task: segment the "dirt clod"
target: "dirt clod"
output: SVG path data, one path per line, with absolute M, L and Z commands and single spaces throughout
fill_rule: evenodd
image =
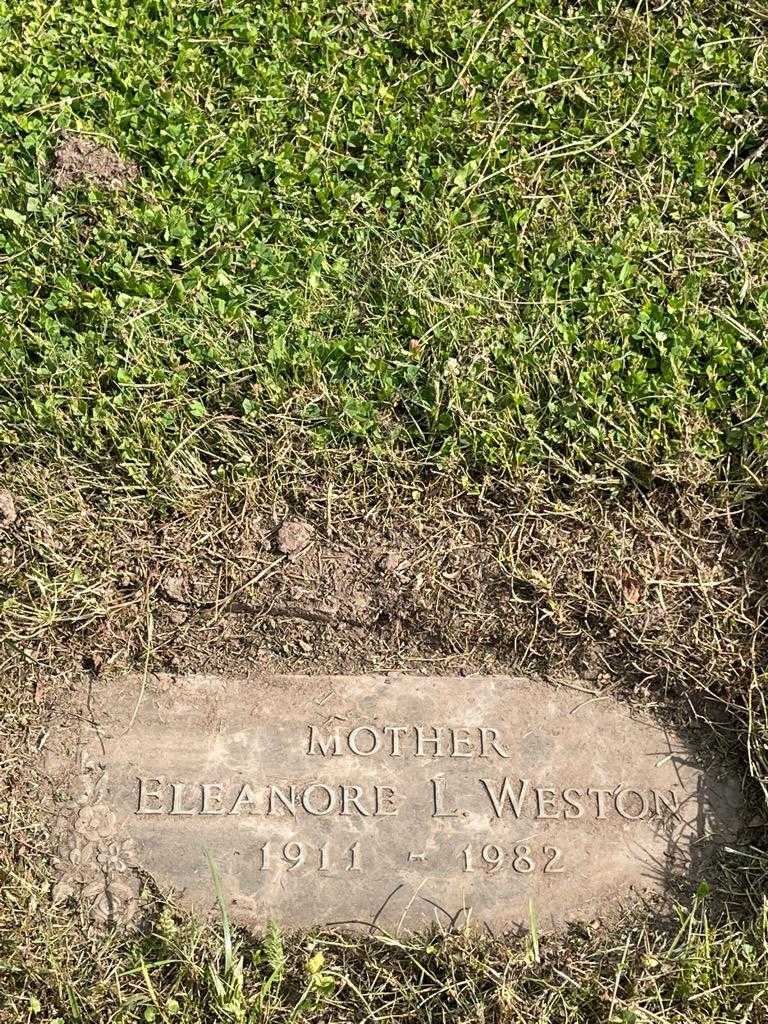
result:
M 138 166 L 135 162 L 123 160 L 108 148 L 89 138 L 71 135 L 66 135 L 61 141 L 54 154 L 51 171 L 51 176 L 57 188 L 62 189 L 81 183 L 92 184 L 115 190 L 138 178 L 139 174 Z
M 180 575 L 174 574 L 168 574 L 163 578 L 161 586 L 162 590 L 167 597 L 174 601 L 184 602 L 186 598 L 184 578 Z
M 9 491 L 0 488 L 0 528 L 8 527 L 16 520 L 17 516 L 15 502 Z
M 386 552 L 380 556 L 376 563 L 376 566 L 379 571 L 384 573 L 393 572 L 400 566 L 400 558 L 393 552 Z
M 289 556 L 298 554 L 312 540 L 313 534 L 312 528 L 307 524 L 298 520 L 290 520 L 283 523 L 278 531 L 276 541 L 277 550 L 281 553 Z

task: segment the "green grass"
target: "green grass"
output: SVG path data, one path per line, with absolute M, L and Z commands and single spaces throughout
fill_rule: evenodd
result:
M 2 273 L 1 437 L 7 458 L 60 450 L 92 461 L 144 491 L 164 493 L 175 476 L 234 479 L 262 472 L 267 449 L 279 463 L 295 444 L 325 473 L 364 467 L 414 467 L 474 478 L 535 468 L 620 481 L 719 473 L 763 476 L 768 362 L 763 335 L 768 299 L 765 92 L 768 57 L 760 6 L 701 2 L 661 8 L 619 3 L 416 3 L 224 3 L 7 3 L 1 31 L 0 162 Z M 46 168 L 62 131 L 89 132 L 141 166 L 142 180 L 120 192 L 53 189 Z
M 764 912 L 747 929 L 711 921 L 702 903 L 696 903 L 664 936 L 656 935 L 644 928 L 632 928 L 611 946 L 584 926 L 561 943 L 543 942 L 535 957 L 530 943 L 509 944 L 466 936 L 368 940 L 367 944 L 341 936 L 284 936 L 273 927 L 261 942 L 236 938 L 229 951 L 220 930 L 177 921 L 166 911 L 159 916 L 153 936 L 130 943 L 93 942 L 84 950 L 78 935 L 75 956 L 65 945 L 72 932 L 51 929 L 44 949 L 28 943 L 25 956 L 35 958 L 27 972 L 18 953 L 8 980 L 15 983 L 5 1003 L 9 1021 L 143 1021 L 182 1024 L 217 1022 L 221 1024 L 284 1024 L 313 1021 L 353 1024 L 396 1021 L 525 1024 L 530 1021 L 564 1024 L 762 1024 L 766 1020 L 768 989 L 768 921 Z
M 334 1022 L 396 1024 L 764 1024 L 768 1021 L 767 866 L 757 824 L 754 845 L 730 862 L 724 888 L 737 899 L 724 915 L 716 892 L 691 897 L 670 922 L 634 920 L 608 933 L 584 924 L 561 936 L 499 941 L 468 935 L 361 939 L 333 934 L 251 937 L 224 921 L 205 926 L 160 903 L 143 935 L 99 934 L 50 899 L 49 832 L 32 772 L 52 714 L 84 677 L 83 654 L 154 667 L 177 651 L 255 652 L 315 670 L 317 637 L 256 614 L 241 631 L 204 619 L 179 627 L 166 615 L 160 577 L 180 573 L 215 607 L 226 592 L 271 604 L 252 582 L 274 554 L 255 545 L 293 503 L 320 529 L 345 540 L 345 524 L 389 529 L 417 559 L 418 572 L 393 605 L 407 613 L 397 647 L 419 663 L 513 651 L 525 668 L 562 665 L 581 643 L 595 646 L 649 704 L 720 702 L 723 746 L 737 746 L 745 775 L 768 786 L 765 487 L 768 482 L 768 150 L 768 7 L 758 0 L 439 2 L 0 1 L 0 469 L 20 516 L 0 537 L 0 1019 L 4 1022 Z M 140 167 L 140 178 L 121 189 L 54 187 L 50 161 L 66 132 L 93 137 Z M 473 558 L 483 537 L 479 574 L 463 573 L 453 542 Z M 387 639 L 370 647 L 384 660 Z

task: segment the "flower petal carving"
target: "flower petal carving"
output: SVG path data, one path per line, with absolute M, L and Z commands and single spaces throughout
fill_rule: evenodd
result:
M 86 905 L 90 917 L 95 923 L 103 925 L 127 924 L 137 912 L 138 877 L 131 869 L 136 864 L 136 851 L 132 840 L 118 832 L 116 815 L 105 801 L 108 774 L 85 754 L 82 760 L 78 789 L 71 801 L 63 805 L 58 827 L 60 843 L 52 862 L 58 878 L 52 892 L 53 903 L 57 904 L 71 898 L 78 899 Z

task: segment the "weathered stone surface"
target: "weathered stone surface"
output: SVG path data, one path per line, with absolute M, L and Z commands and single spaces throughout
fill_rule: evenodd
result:
M 392 675 L 344 677 L 133 677 L 98 685 L 90 700 L 91 721 L 83 727 L 73 791 L 61 810 L 64 824 L 58 896 L 80 895 L 99 918 L 130 916 L 140 866 L 161 886 L 202 910 L 215 904 L 209 858 L 217 865 L 233 918 L 258 927 L 273 919 L 288 927 L 356 923 L 391 929 L 472 924 L 500 931 L 527 923 L 532 905 L 542 930 L 570 920 L 608 916 L 640 894 L 663 892 L 673 874 L 699 872 L 712 846 L 733 831 L 739 788 L 702 767 L 678 737 L 636 717 L 611 698 L 528 680 L 503 677 L 414 677 Z

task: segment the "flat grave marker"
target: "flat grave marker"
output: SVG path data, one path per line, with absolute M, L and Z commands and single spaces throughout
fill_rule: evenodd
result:
M 69 794 L 58 810 L 62 832 L 57 895 L 83 898 L 96 918 L 126 921 L 135 909 L 139 868 L 188 905 L 204 911 L 216 904 L 210 863 L 216 864 L 233 919 L 258 929 L 272 919 L 287 927 L 339 925 L 412 930 L 435 924 L 445 928 L 470 924 L 500 932 L 527 924 L 532 909 L 542 931 L 574 920 L 608 917 L 639 897 L 665 893 L 673 876 L 700 874 L 712 849 L 734 834 L 741 799 L 735 782 L 704 769 L 679 737 L 639 717 L 612 697 L 510 676 L 432 677 L 385 675 L 223 678 L 210 676 L 132 676 L 96 683 L 78 743 L 64 741 Z

